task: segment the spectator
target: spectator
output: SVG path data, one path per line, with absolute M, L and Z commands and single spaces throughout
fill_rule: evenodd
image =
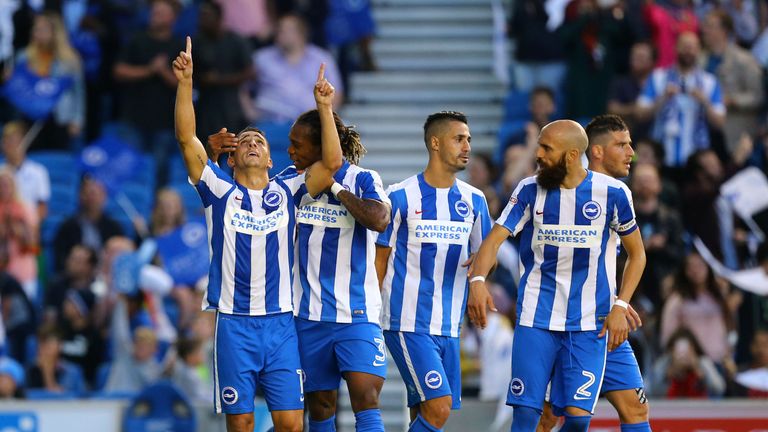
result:
M 674 272 L 679 265 L 680 259 L 683 255 L 683 228 L 680 216 L 676 209 L 668 206 L 660 201 L 660 196 L 662 189 L 661 179 L 657 168 L 649 164 L 637 164 L 633 170 L 630 184 L 633 195 L 636 214 L 636 221 L 642 235 L 647 257 L 647 264 L 637 291 L 651 300 L 654 305 L 660 305 L 662 300 L 659 288 L 663 279 Z
M 741 134 L 757 131 L 758 114 L 763 102 L 763 72 L 754 57 L 747 51 L 737 45 L 733 40 L 734 25 L 730 15 L 722 10 L 714 10 L 706 16 L 702 30 L 702 37 L 707 53 L 703 62 L 706 71 L 716 76 L 722 87 L 723 102 L 728 112 L 723 129 L 726 147 L 731 157 L 736 152 Z
M 696 34 L 698 30 L 698 21 L 689 0 L 663 0 L 656 2 L 652 0 L 647 2 L 643 12 L 647 24 L 650 29 L 651 35 L 656 52 L 656 67 L 665 68 L 672 66 L 676 59 L 676 45 L 681 35 L 685 33 L 691 33 Z
M 78 213 L 63 221 L 56 234 L 53 243 L 53 247 L 56 272 L 64 269 L 65 260 L 72 248 L 78 244 L 83 244 L 97 251 L 101 251 L 106 241 L 113 236 L 122 235 L 122 229 L 119 223 L 103 212 L 106 202 L 106 193 L 104 187 L 98 180 L 86 176 L 81 180 L 79 195 L 79 206 Z
M 249 39 L 251 45 L 253 49 L 258 49 L 267 45 L 273 36 L 274 28 L 274 15 L 273 1 L 269 0 L 217 0 L 222 10 L 223 24 L 226 29 L 245 38 Z
M 513 10 L 508 27 L 510 37 L 515 43 L 514 81 L 516 88 L 522 91 L 529 91 L 538 86 L 549 86 L 559 91 L 566 72 L 563 43 L 555 31 L 563 21 L 565 12 L 566 1 L 519 0 L 514 2 Z
M 508 148 L 520 144 L 526 144 L 531 135 L 536 139 L 541 128 L 552 121 L 556 118 L 557 109 L 555 95 L 551 88 L 544 86 L 534 87 L 530 94 L 528 108 L 530 114 L 530 118 L 523 126 L 520 130 L 510 135 L 506 142 L 502 142 L 496 153 L 495 158 L 498 163 L 504 162 L 506 152 Z
M 611 84 L 608 97 L 607 109 L 608 113 L 619 115 L 626 121 L 635 140 L 645 139 L 650 131 L 650 121 L 639 121 L 636 116 L 636 102 L 650 75 L 653 70 L 654 60 L 653 46 L 648 42 L 638 42 L 632 45 L 629 62 L 630 66 L 629 74 L 614 79 Z
M 150 233 L 155 237 L 164 235 L 182 226 L 185 222 L 184 208 L 180 196 L 176 190 L 171 188 L 162 188 L 157 192 L 155 205 L 152 211 L 150 223 Z
M 484 192 L 487 201 L 490 215 L 494 218 L 498 216 L 501 210 L 499 200 L 494 187 L 497 177 L 496 169 L 490 156 L 484 153 L 472 154 L 468 170 L 469 174 L 468 183 Z
M 654 375 L 653 394 L 670 398 L 704 398 L 721 396 L 725 390 L 725 381 L 710 358 L 705 355 L 694 334 L 685 328 L 681 328 L 667 341 L 665 352 L 654 366 Z
M 700 50 L 698 37 L 693 33 L 682 33 L 678 40 L 677 47 L 677 61 L 672 67 L 656 69 L 648 80 L 638 100 L 638 119 L 644 120 L 655 116 L 652 137 L 663 144 L 666 157 L 665 166 L 679 168 L 695 150 L 710 147 L 709 128 L 720 129 L 724 123 L 725 113 L 720 86 L 715 77 L 697 66 Z
M 536 170 L 536 162 L 535 153 L 538 143 L 539 127 L 530 121 L 526 126 L 526 132 L 525 143 L 522 145 L 513 145 L 508 148 L 504 155 L 504 170 L 501 176 L 499 187 L 499 194 L 502 198 L 510 196 L 520 181 L 534 174 Z
M 751 359 L 751 363 L 742 368 L 742 371 L 736 375 L 736 381 L 739 385 L 738 392 L 740 396 L 744 396 L 752 398 L 768 398 L 768 389 L 765 378 L 768 374 L 768 330 L 764 329 L 760 329 L 755 332 L 750 345 Z
M 0 399 L 7 399 L 11 398 L 20 399 L 24 397 L 24 369 L 18 362 L 11 358 L 7 357 L 0 357 Z
M 114 68 L 115 79 L 122 84 L 121 95 L 122 103 L 121 112 L 123 120 L 138 132 L 144 150 L 153 153 L 156 159 L 160 180 L 165 180 L 165 160 L 171 148 L 176 145 L 171 128 L 173 124 L 173 110 L 176 81 L 171 68 L 170 62 L 184 46 L 183 42 L 171 33 L 180 7 L 176 0 L 152 0 L 148 29 L 135 35 L 124 48 Z
M 84 125 L 85 115 L 85 88 L 82 68 L 79 56 L 70 44 L 67 34 L 61 19 L 56 13 L 46 12 L 36 16 L 31 31 L 31 39 L 29 44 L 17 58 L 16 67 L 23 67 L 36 76 L 43 78 L 69 78 L 73 84 L 61 94 L 53 110 L 52 116 L 48 117 L 43 126 L 31 145 L 32 149 L 69 149 L 71 139 L 79 136 Z
M 38 244 L 37 240 L 38 226 L 37 213 L 23 203 L 18 196 L 13 173 L 8 168 L 0 168 L 0 250 L 0 254 L 5 254 L 6 258 L 2 260 L 6 265 L 4 269 L 21 284 L 28 298 L 34 302 L 37 298 L 37 258 Z
M 136 328 L 132 338 L 130 329 L 128 305 L 128 299 L 121 295 L 117 302 L 112 319 L 111 342 L 113 349 L 112 362 L 105 388 L 106 392 L 137 392 L 161 377 L 162 369 L 156 358 L 158 347 L 157 336 L 151 328 L 143 326 Z
M 63 311 L 58 326 L 61 332 L 61 348 L 62 358 L 80 367 L 85 373 L 85 380 L 89 387 L 93 388 L 98 368 L 103 361 L 104 345 L 100 332 L 93 324 L 92 314 L 95 303 L 95 295 L 89 290 L 69 290 L 63 305 Z
M 211 389 L 213 388 L 213 383 L 202 379 L 198 369 L 205 365 L 204 344 L 203 340 L 195 337 L 178 340 L 176 345 L 177 359 L 173 367 L 171 379 L 179 388 L 191 401 L 201 403 L 209 403 L 213 396 Z
M 732 325 L 732 312 L 713 272 L 700 255 L 694 252 L 688 255 L 671 281 L 670 292 L 663 307 L 661 321 L 660 342 L 662 346 L 669 346 L 673 334 L 681 328 L 688 328 L 699 342 L 704 353 L 716 363 L 722 364 L 731 351 L 728 342 L 728 332 Z
M 604 7 L 596 0 L 573 0 L 566 7 L 565 20 L 559 31 L 565 45 L 567 68 L 565 83 L 566 103 L 566 111 L 568 118 L 578 119 L 586 119 L 605 113 L 608 95 L 608 84 L 613 78 L 617 59 L 616 53 L 624 35 L 628 33 L 623 11 L 619 3 Z
M 34 161 L 27 159 L 26 154 L 27 149 L 24 143 L 24 138 L 28 130 L 22 121 L 13 121 L 5 124 L 2 137 L 2 151 L 5 158 L 4 166 L 13 171 L 19 198 L 25 202 L 29 207 L 37 211 L 38 220 L 42 221 L 47 216 L 47 204 L 50 198 L 50 183 L 48 171 L 44 166 Z
M 0 330 L 5 332 L 0 338 L 4 339 L 5 345 L 4 353 L 22 364 L 26 364 L 29 359 L 27 350 L 29 338 L 33 337 L 37 328 L 36 310 L 17 280 L 4 271 L 0 271 L 0 313 L 2 320 Z M 0 269 L 4 264 L 0 262 Z
M 210 0 L 201 3 L 199 7 L 199 36 L 195 43 L 194 57 L 199 95 L 196 108 L 198 136 L 206 136 L 223 127 L 233 130 L 240 130 L 247 124 L 239 96 L 239 87 L 245 82 L 253 78 L 254 74 L 248 42 L 237 34 L 224 30 L 222 23 L 222 10 L 220 5 Z
M 665 159 L 663 146 L 655 141 L 647 139 L 642 139 L 633 143 L 635 150 L 637 164 L 649 164 L 655 167 L 661 176 L 662 190 L 660 197 L 661 202 L 672 208 L 680 210 L 680 196 L 677 184 L 669 178 L 671 177 L 666 175 L 662 164 Z
M 82 373 L 79 367 L 66 361 L 61 358 L 61 339 L 58 329 L 53 325 L 44 324 L 37 331 L 37 357 L 33 365 L 28 368 L 26 374 L 27 389 L 40 389 L 52 392 L 65 392 L 79 395 L 84 389 Z
M 291 122 L 304 112 L 315 107 L 312 89 L 316 81 L 317 68 L 320 63 L 326 63 L 325 77 L 337 86 L 333 104 L 336 109 L 342 105 L 344 94 L 338 69 L 332 56 L 323 49 L 307 43 L 307 26 L 299 16 L 290 14 L 279 18 L 274 46 L 259 50 L 254 57 L 257 74 L 258 87 L 256 97 L 247 114 L 250 121 Z
M 82 291 L 91 291 L 91 286 L 95 279 L 98 262 L 98 254 L 94 249 L 83 244 L 77 244 L 72 248 L 67 256 L 63 273 L 52 278 L 45 292 L 44 307 L 44 321 L 55 324 L 61 316 L 65 299 L 69 291 L 73 290 Z

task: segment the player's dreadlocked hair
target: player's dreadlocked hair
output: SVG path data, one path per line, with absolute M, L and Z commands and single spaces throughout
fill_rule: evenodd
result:
M 343 156 L 349 163 L 357 165 L 361 157 L 367 152 L 361 142 L 359 133 L 354 128 L 354 126 L 349 126 L 345 125 L 339 116 L 334 111 L 333 116 L 335 125 L 340 139 L 340 143 Z M 298 117 L 295 123 L 307 126 L 310 130 L 310 136 L 314 145 L 318 146 L 322 145 L 320 117 L 319 113 L 316 109 L 305 112 Z

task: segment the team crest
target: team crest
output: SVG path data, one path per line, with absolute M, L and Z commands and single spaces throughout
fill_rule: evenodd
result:
M 431 370 L 426 374 L 424 379 L 426 386 L 433 390 L 441 387 L 442 383 L 442 377 L 439 372 L 435 370 Z
M 463 200 L 459 200 L 455 203 L 454 207 L 456 212 L 460 217 L 465 218 L 469 216 L 470 214 L 470 208 L 467 202 Z
M 232 386 L 223 388 L 221 393 L 221 397 L 225 404 L 232 405 L 236 403 L 238 399 L 238 393 Z
M 513 378 L 511 381 L 510 386 L 510 393 L 515 396 L 519 397 L 520 396 L 524 393 L 524 384 L 521 379 L 517 378 Z
M 282 194 L 276 191 L 268 191 L 263 197 L 263 201 L 265 205 L 271 208 L 275 208 L 279 207 L 282 203 L 283 198 Z
M 583 205 L 582 209 L 582 213 L 584 217 L 590 220 L 594 220 L 600 217 L 602 213 L 602 209 L 600 205 L 596 201 L 590 200 Z

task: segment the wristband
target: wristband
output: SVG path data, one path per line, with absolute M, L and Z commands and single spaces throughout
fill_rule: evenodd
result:
M 626 310 L 628 309 L 628 303 L 620 299 L 616 299 L 614 303 L 614 306 L 618 306 Z
M 484 276 L 473 276 L 469 281 L 470 284 L 474 282 L 479 282 L 477 281 L 484 282 L 486 281 L 486 277 Z
M 343 190 L 344 190 L 344 187 L 340 184 L 336 182 L 334 182 L 330 188 L 330 190 L 334 197 L 338 198 L 338 193 Z

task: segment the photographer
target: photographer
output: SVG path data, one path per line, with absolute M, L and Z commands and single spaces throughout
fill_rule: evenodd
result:
M 726 384 L 724 379 L 717 369 L 713 361 L 705 355 L 694 335 L 687 328 L 681 328 L 672 336 L 667 345 L 665 353 L 657 362 L 654 367 L 654 376 L 652 390 L 652 395 L 670 398 L 703 398 L 720 396 L 724 393 Z

